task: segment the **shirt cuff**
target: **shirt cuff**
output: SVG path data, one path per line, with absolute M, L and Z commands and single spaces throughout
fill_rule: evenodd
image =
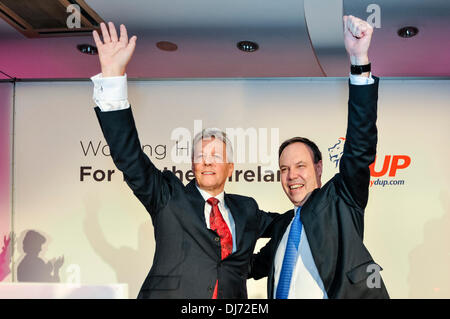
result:
M 100 73 L 90 78 L 94 85 L 93 99 L 95 103 L 103 112 L 120 110 L 129 108 L 130 106 L 128 101 L 127 90 L 127 75 L 103 78 L 101 73 Z
M 376 83 L 372 76 L 372 73 L 369 74 L 369 77 L 362 76 L 358 75 L 355 75 L 350 73 L 350 83 L 353 85 L 368 85 Z

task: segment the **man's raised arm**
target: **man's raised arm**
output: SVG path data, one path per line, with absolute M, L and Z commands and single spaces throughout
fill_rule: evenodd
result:
M 118 37 L 114 24 L 109 22 L 109 31 L 105 24 L 101 23 L 103 42 L 97 32 L 93 31 L 93 37 L 98 50 L 102 73 L 93 77 L 94 87 L 94 100 L 97 106 L 95 110 L 104 136 L 110 148 L 112 158 L 117 168 L 123 172 L 125 180 L 136 196 L 143 204 L 152 216 L 166 203 L 169 195 L 168 187 L 164 180 L 163 174 L 156 168 L 142 150 L 131 109 L 127 99 L 126 68 L 135 50 L 137 37 L 128 38 L 127 31 L 124 25 L 120 25 L 120 37 Z
M 342 178 L 342 193 L 350 204 L 363 209 L 367 204 L 370 175 L 369 165 L 375 160 L 377 137 L 376 121 L 377 117 L 378 83 L 378 78 L 371 76 L 368 52 L 373 32 L 372 26 L 365 21 L 352 16 L 343 16 L 345 47 L 349 56 L 352 67 L 352 74 L 350 75 L 347 132 L 344 153 L 340 162 L 340 171 Z

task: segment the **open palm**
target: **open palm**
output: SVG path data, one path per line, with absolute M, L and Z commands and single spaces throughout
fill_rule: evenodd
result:
M 114 24 L 111 22 L 108 22 L 109 32 L 107 26 L 102 22 L 100 26 L 102 31 L 103 41 L 101 40 L 97 31 L 93 31 L 93 37 L 98 50 L 103 77 L 120 76 L 125 74 L 126 67 L 132 56 L 135 49 L 137 37 L 133 36 L 129 41 L 126 28 L 123 24 L 120 27 L 120 37 L 118 37 Z

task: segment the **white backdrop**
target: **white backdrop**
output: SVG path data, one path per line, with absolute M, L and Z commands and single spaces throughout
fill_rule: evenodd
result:
M 46 239 L 38 257 L 45 262 L 64 255 L 64 261 L 59 273 L 61 282 L 80 282 L 88 284 L 129 283 L 129 297 L 134 298 L 151 265 L 154 250 L 153 229 L 148 214 L 126 186 L 111 160 L 93 110 L 91 82 L 35 82 L 17 84 L 15 114 L 14 225 L 18 240 L 14 256 L 15 270 L 25 258 L 23 240 L 28 230 L 34 230 Z M 387 173 L 373 179 L 365 221 L 365 242 L 375 260 L 384 268 L 382 275 L 393 298 L 423 297 L 450 298 L 450 219 L 448 149 L 450 104 L 450 80 L 385 80 L 381 79 L 378 120 L 379 135 L 378 154 L 374 171 L 381 172 L 385 159 L 401 158 L 394 177 Z M 264 131 L 279 142 L 294 136 L 306 136 L 315 141 L 321 149 L 324 160 L 324 183 L 338 171 L 330 160 L 328 149 L 336 144 L 346 131 L 348 89 L 346 79 L 286 79 L 139 81 L 129 83 L 129 94 L 142 144 L 150 145 L 146 151 L 159 169 L 175 166 L 180 170 L 189 171 L 190 164 L 172 163 L 170 153 L 176 143 L 170 136 L 175 128 L 183 127 L 193 133 L 195 120 L 202 120 L 202 127 L 237 128 L 258 132 L 258 142 L 262 141 Z M 264 210 L 283 212 L 293 207 L 277 182 L 246 181 L 242 179 L 227 184 L 226 192 L 253 196 Z M 80 180 L 80 167 L 91 166 L 91 175 L 97 170 L 116 170 L 111 176 L 111 180 L 95 181 L 92 175 Z M 249 298 L 266 298 L 265 280 L 249 280 Z M 256 171 L 259 164 L 247 162 L 235 165 L 237 169 Z M 405 168 L 401 168 L 407 158 L 411 161 Z M 103 176 L 99 171 L 95 176 L 99 179 Z
M 3 82 L 0 85 L 0 282 L 9 282 L 11 278 L 10 257 L 11 243 L 8 239 L 10 235 L 11 203 L 11 145 L 12 137 L 11 138 L 12 127 L 13 83 Z

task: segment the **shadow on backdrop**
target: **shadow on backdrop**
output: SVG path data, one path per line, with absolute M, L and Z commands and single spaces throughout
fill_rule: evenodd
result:
M 138 245 L 136 249 L 126 246 L 117 248 L 108 242 L 101 228 L 99 221 L 99 203 L 95 197 L 85 198 L 86 217 L 83 223 L 84 232 L 90 244 L 98 256 L 105 262 L 111 266 L 116 274 L 117 283 L 128 283 L 128 292 L 129 298 L 136 298 L 151 265 L 154 252 L 154 248 L 150 244 L 153 239 L 153 227 L 150 219 L 139 226 L 138 233 Z
M 64 257 L 54 258 L 46 262 L 38 255 L 43 255 L 43 244 L 48 240 L 41 234 L 33 229 L 26 232 L 22 242 L 23 254 L 17 268 L 17 280 L 20 282 L 60 282 L 59 272 L 64 262 Z
M 408 277 L 408 281 L 410 289 L 409 294 L 409 298 L 450 298 L 450 192 L 447 190 L 441 192 L 440 199 L 444 209 L 444 215 L 440 218 L 429 221 L 425 224 L 424 231 L 424 238 L 423 243 L 416 247 L 409 255 L 410 271 Z
M 10 266 L 11 260 L 11 252 L 14 240 L 10 240 L 15 236 L 11 234 L 7 238 L 6 234 L 3 238 L 3 246 L 0 253 L 0 282 L 4 280 L 11 272 Z

